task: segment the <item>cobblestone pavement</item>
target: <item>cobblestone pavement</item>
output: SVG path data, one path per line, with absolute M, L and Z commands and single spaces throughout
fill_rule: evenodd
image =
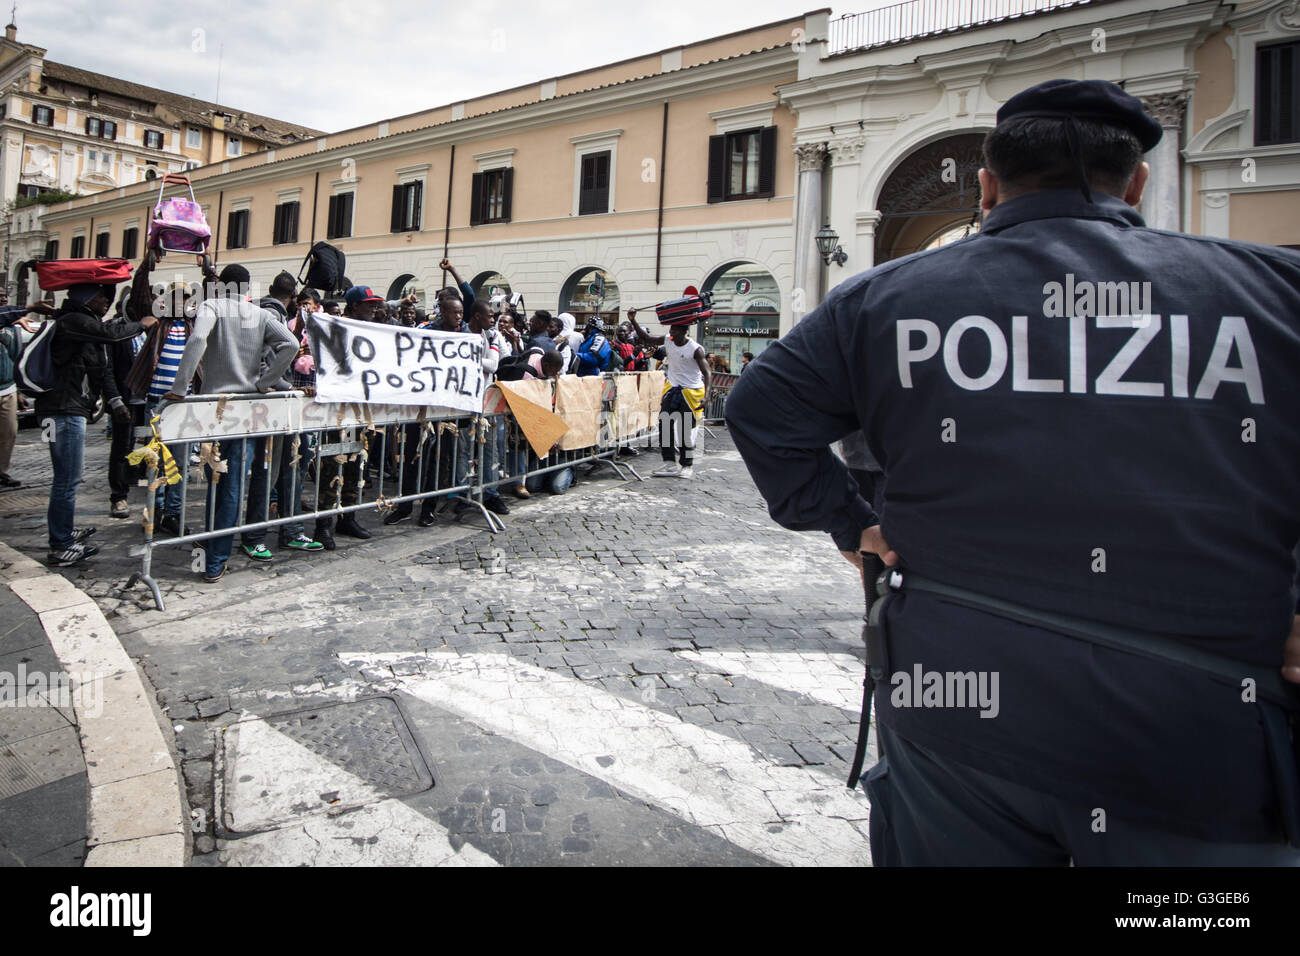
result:
M 126 556 L 139 527 L 108 520 L 102 437 L 94 429 L 78 521 L 98 524 L 105 553 L 67 576 L 98 600 L 130 654 L 142 664 L 173 727 L 194 822 L 195 865 L 331 863 L 564 864 L 858 864 L 868 862 L 866 799 L 843 786 L 854 742 L 861 690 L 860 583 L 823 534 L 791 534 L 772 523 L 724 429 L 715 429 L 693 479 L 585 479 L 566 495 L 514 503 L 504 533 L 491 535 L 476 518 L 420 529 L 409 522 L 383 530 L 373 513 L 363 520 L 376 534 L 367 543 L 341 539 L 336 554 L 280 555 L 270 565 L 254 565 L 237 553 L 220 585 L 203 585 L 189 569 L 189 552 L 163 552 L 154 559 L 168 611 L 152 611 L 147 591 L 121 587 L 139 559 Z M 43 516 L 11 508 L 0 495 L 0 534 L 19 549 L 42 555 Z M 24 430 L 13 473 L 40 483 L 38 435 Z M 645 476 L 659 463 L 653 451 L 633 461 Z

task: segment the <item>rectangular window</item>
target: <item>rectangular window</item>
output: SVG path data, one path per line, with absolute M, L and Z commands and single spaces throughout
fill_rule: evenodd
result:
M 230 211 L 228 219 L 226 249 L 238 249 L 247 248 L 248 240 L 249 209 Z
M 419 231 L 421 227 L 421 214 L 423 181 L 418 180 L 414 182 L 393 186 L 393 202 L 391 226 L 393 232 Z
M 327 227 L 327 239 L 346 238 L 352 236 L 352 228 L 353 210 L 355 194 L 351 192 L 330 196 Z
M 116 139 L 117 126 L 115 122 L 109 121 L 104 121 L 102 125 L 102 138 L 111 141 Z
M 52 127 L 54 123 L 54 111 L 52 107 L 38 105 L 33 107 L 33 122 L 37 125 Z
M 110 246 L 110 232 L 102 232 L 97 234 L 95 246 L 95 258 L 108 258 Z
M 160 132 L 147 130 L 144 134 L 144 146 L 148 148 L 162 150 L 164 141 L 163 134 Z
M 101 134 L 101 120 L 93 117 L 87 117 L 85 125 L 85 131 L 86 135 L 98 138 Z
M 1256 91 L 1255 114 L 1256 119 L 1255 142 L 1257 146 L 1273 145 L 1300 142 L 1300 41 L 1256 48 Z
M 70 257 L 76 259 L 85 257 L 85 236 L 73 236 L 71 243 Z
M 121 258 L 126 259 L 134 259 L 137 253 L 138 233 L 138 228 L 133 227 L 124 230 L 123 234 L 122 245 Z
M 508 167 L 476 173 L 472 177 L 471 199 L 471 225 L 494 223 L 509 222 L 511 217 L 511 200 L 513 176 L 513 169 Z
M 275 207 L 275 217 L 273 231 L 273 244 L 285 244 L 297 242 L 299 205 L 298 201 L 279 204 Z
M 774 182 L 776 143 L 776 127 L 770 126 L 719 134 L 709 138 L 707 201 L 711 203 L 759 198 L 769 198 L 774 195 Z
M 584 155 L 581 160 L 579 215 L 609 213 L 609 194 L 610 150 Z
M 58 259 L 59 242 L 56 238 L 46 242 L 44 258 L 48 260 Z
M 186 131 L 186 147 L 196 149 L 201 148 L 202 142 L 202 134 L 200 130 L 196 128 L 189 127 Z
M 241 153 L 241 143 L 240 139 L 233 137 L 228 137 L 227 144 L 227 155 L 231 157 L 238 157 Z

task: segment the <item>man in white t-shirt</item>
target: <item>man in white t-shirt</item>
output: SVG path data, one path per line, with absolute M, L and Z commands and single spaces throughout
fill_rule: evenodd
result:
M 693 455 L 711 375 L 703 347 L 689 337 L 689 327 L 696 319 L 690 316 L 680 322 L 668 324 L 670 336 L 651 336 L 636 322 L 634 309 L 629 309 L 628 316 L 638 336 L 652 348 L 662 344 L 666 352 L 662 367 L 667 374 L 661 405 L 660 442 L 665 464 L 652 474 L 657 477 L 678 477 L 688 479 L 693 478 Z M 665 412 L 680 415 L 676 421 L 664 417 Z

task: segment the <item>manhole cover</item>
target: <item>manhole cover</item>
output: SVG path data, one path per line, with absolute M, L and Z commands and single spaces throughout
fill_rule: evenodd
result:
M 390 697 L 377 697 L 240 721 L 222 730 L 217 800 L 221 823 L 230 833 L 251 833 L 276 828 L 314 814 L 357 808 L 386 798 L 407 796 L 433 787 L 433 776 L 396 702 Z

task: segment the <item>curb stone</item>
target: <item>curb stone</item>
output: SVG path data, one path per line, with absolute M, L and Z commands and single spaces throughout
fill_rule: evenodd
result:
M 84 713 L 82 695 L 74 693 L 74 707 L 88 778 L 87 866 L 185 866 L 188 843 L 181 786 L 177 766 L 150 699 L 150 693 L 136 668 L 95 602 L 64 578 L 0 542 L 0 584 L 8 587 L 36 613 L 61 665 L 71 678 L 74 691 L 91 675 L 98 685 L 99 713 Z

